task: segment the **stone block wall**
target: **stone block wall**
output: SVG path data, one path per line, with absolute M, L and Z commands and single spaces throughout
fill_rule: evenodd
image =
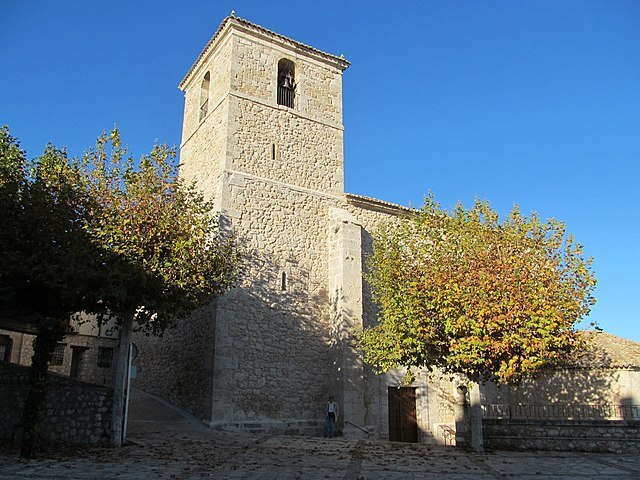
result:
M 54 374 L 50 374 L 50 382 L 47 397 L 46 417 L 42 430 L 43 441 L 56 444 L 89 444 L 94 445 L 109 444 L 113 391 L 107 387 L 85 383 Z M 22 433 L 21 419 L 28 388 L 29 368 L 0 361 L 0 439 L 20 442 Z
M 481 386 L 482 405 L 493 404 L 501 404 L 514 405 L 523 404 L 536 405 L 559 404 L 580 404 L 584 405 L 605 404 L 640 404 L 640 371 L 633 369 L 611 368 L 574 368 L 544 372 L 533 379 L 525 379 L 520 385 L 509 387 L 504 386 L 499 387 L 489 382 Z
M 313 118 L 320 122 L 338 126 L 342 126 L 342 72 L 336 66 L 312 56 L 307 52 L 303 52 L 298 48 L 293 48 L 285 42 L 266 40 L 238 29 L 233 32 L 234 37 L 231 88 L 232 92 L 248 97 L 254 100 L 277 106 L 277 80 L 279 60 L 285 58 L 293 62 L 295 66 L 295 77 L 296 87 L 295 110 L 304 116 Z
M 180 159 L 181 163 L 180 172 L 181 176 L 191 182 L 195 182 L 208 200 L 214 200 L 217 211 L 221 209 L 220 201 L 221 197 L 220 191 L 222 178 L 228 147 L 224 131 L 228 114 L 228 100 L 226 96 L 221 102 L 209 106 L 209 112 L 198 129 L 185 139 L 181 147 Z
M 485 448 L 490 449 L 513 450 L 541 450 L 564 451 L 603 452 L 614 453 L 640 453 L 640 421 L 573 421 L 551 420 L 535 420 L 483 419 L 483 434 Z
M 179 320 L 174 328 L 168 329 L 162 337 L 146 336 L 140 333 L 134 333 L 132 340 L 138 348 L 138 355 L 135 361 L 137 372 L 136 378 L 132 382 L 134 386 L 163 398 L 172 403 L 180 406 L 191 413 L 206 421 L 211 421 L 213 366 L 213 353 L 215 317 L 215 304 L 195 312 L 188 318 Z
M 340 128 L 308 118 L 283 107 L 258 103 L 243 97 L 232 97 L 230 110 L 231 130 L 233 137 L 229 169 L 239 171 L 258 177 L 266 178 L 289 185 L 300 187 L 327 194 L 341 195 L 343 190 L 343 132 Z
M 210 73 L 210 80 L 208 94 L 208 113 L 215 111 L 221 102 L 225 99 L 230 88 L 231 74 L 231 62 L 232 46 L 231 37 L 227 36 L 223 39 L 215 50 L 209 52 L 207 56 L 192 73 L 188 81 L 180 87 L 185 91 L 185 102 L 182 137 L 183 146 L 199 127 L 202 121 L 200 115 L 202 84 L 206 72 Z
M 327 279 L 328 198 L 235 173 L 228 183 L 227 212 L 242 212 L 231 218 L 247 254 L 246 272 L 241 285 L 220 299 L 216 316 L 214 376 L 214 417 L 217 424 L 235 423 L 262 424 L 271 429 L 277 420 L 283 429 L 308 427 L 310 422 L 322 422 L 324 401 L 329 393 L 330 350 Z

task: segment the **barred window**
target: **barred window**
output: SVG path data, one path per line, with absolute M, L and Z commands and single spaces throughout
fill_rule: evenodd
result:
M 112 366 L 114 349 L 110 347 L 98 347 L 98 353 L 97 366 L 100 367 L 108 368 Z
M 295 66 L 292 61 L 285 59 L 281 59 L 278 64 L 277 93 L 277 102 L 279 105 L 283 105 L 290 108 L 294 108 L 296 84 L 295 81 Z
M 12 339 L 7 335 L 0 335 L 0 361 L 10 361 L 11 348 L 12 344 Z
M 58 366 L 63 364 L 64 360 L 65 346 L 65 344 L 58 344 L 55 348 L 52 355 L 50 363 L 50 365 Z

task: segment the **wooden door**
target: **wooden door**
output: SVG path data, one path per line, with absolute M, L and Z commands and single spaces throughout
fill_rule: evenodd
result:
M 389 435 L 391 441 L 411 442 L 418 443 L 418 433 L 416 413 L 416 389 L 409 387 L 389 387 L 388 391 L 389 405 Z

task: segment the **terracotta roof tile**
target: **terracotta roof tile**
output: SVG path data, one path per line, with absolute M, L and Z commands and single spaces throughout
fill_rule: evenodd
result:
M 348 202 L 355 205 L 365 207 L 369 207 L 376 210 L 383 210 L 393 212 L 397 214 L 409 214 L 416 211 L 415 209 L 371 197 L 346 193 L 345 195 Z
M 626 339 L 601 331 L 580 331 L 581 336 L 587 341 L 587 345 L 583 353 L 579 353 L 574 366 L 580 368 L 626 368 L 635 369 L 640 368 L 640 343 Z

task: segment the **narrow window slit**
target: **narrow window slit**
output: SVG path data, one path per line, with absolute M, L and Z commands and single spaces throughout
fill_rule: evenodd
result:
M 282 272 L 281 281 L 281 289 L 282 291 L 286 291 L 287 289 L 287 277 L 285 272 Z

